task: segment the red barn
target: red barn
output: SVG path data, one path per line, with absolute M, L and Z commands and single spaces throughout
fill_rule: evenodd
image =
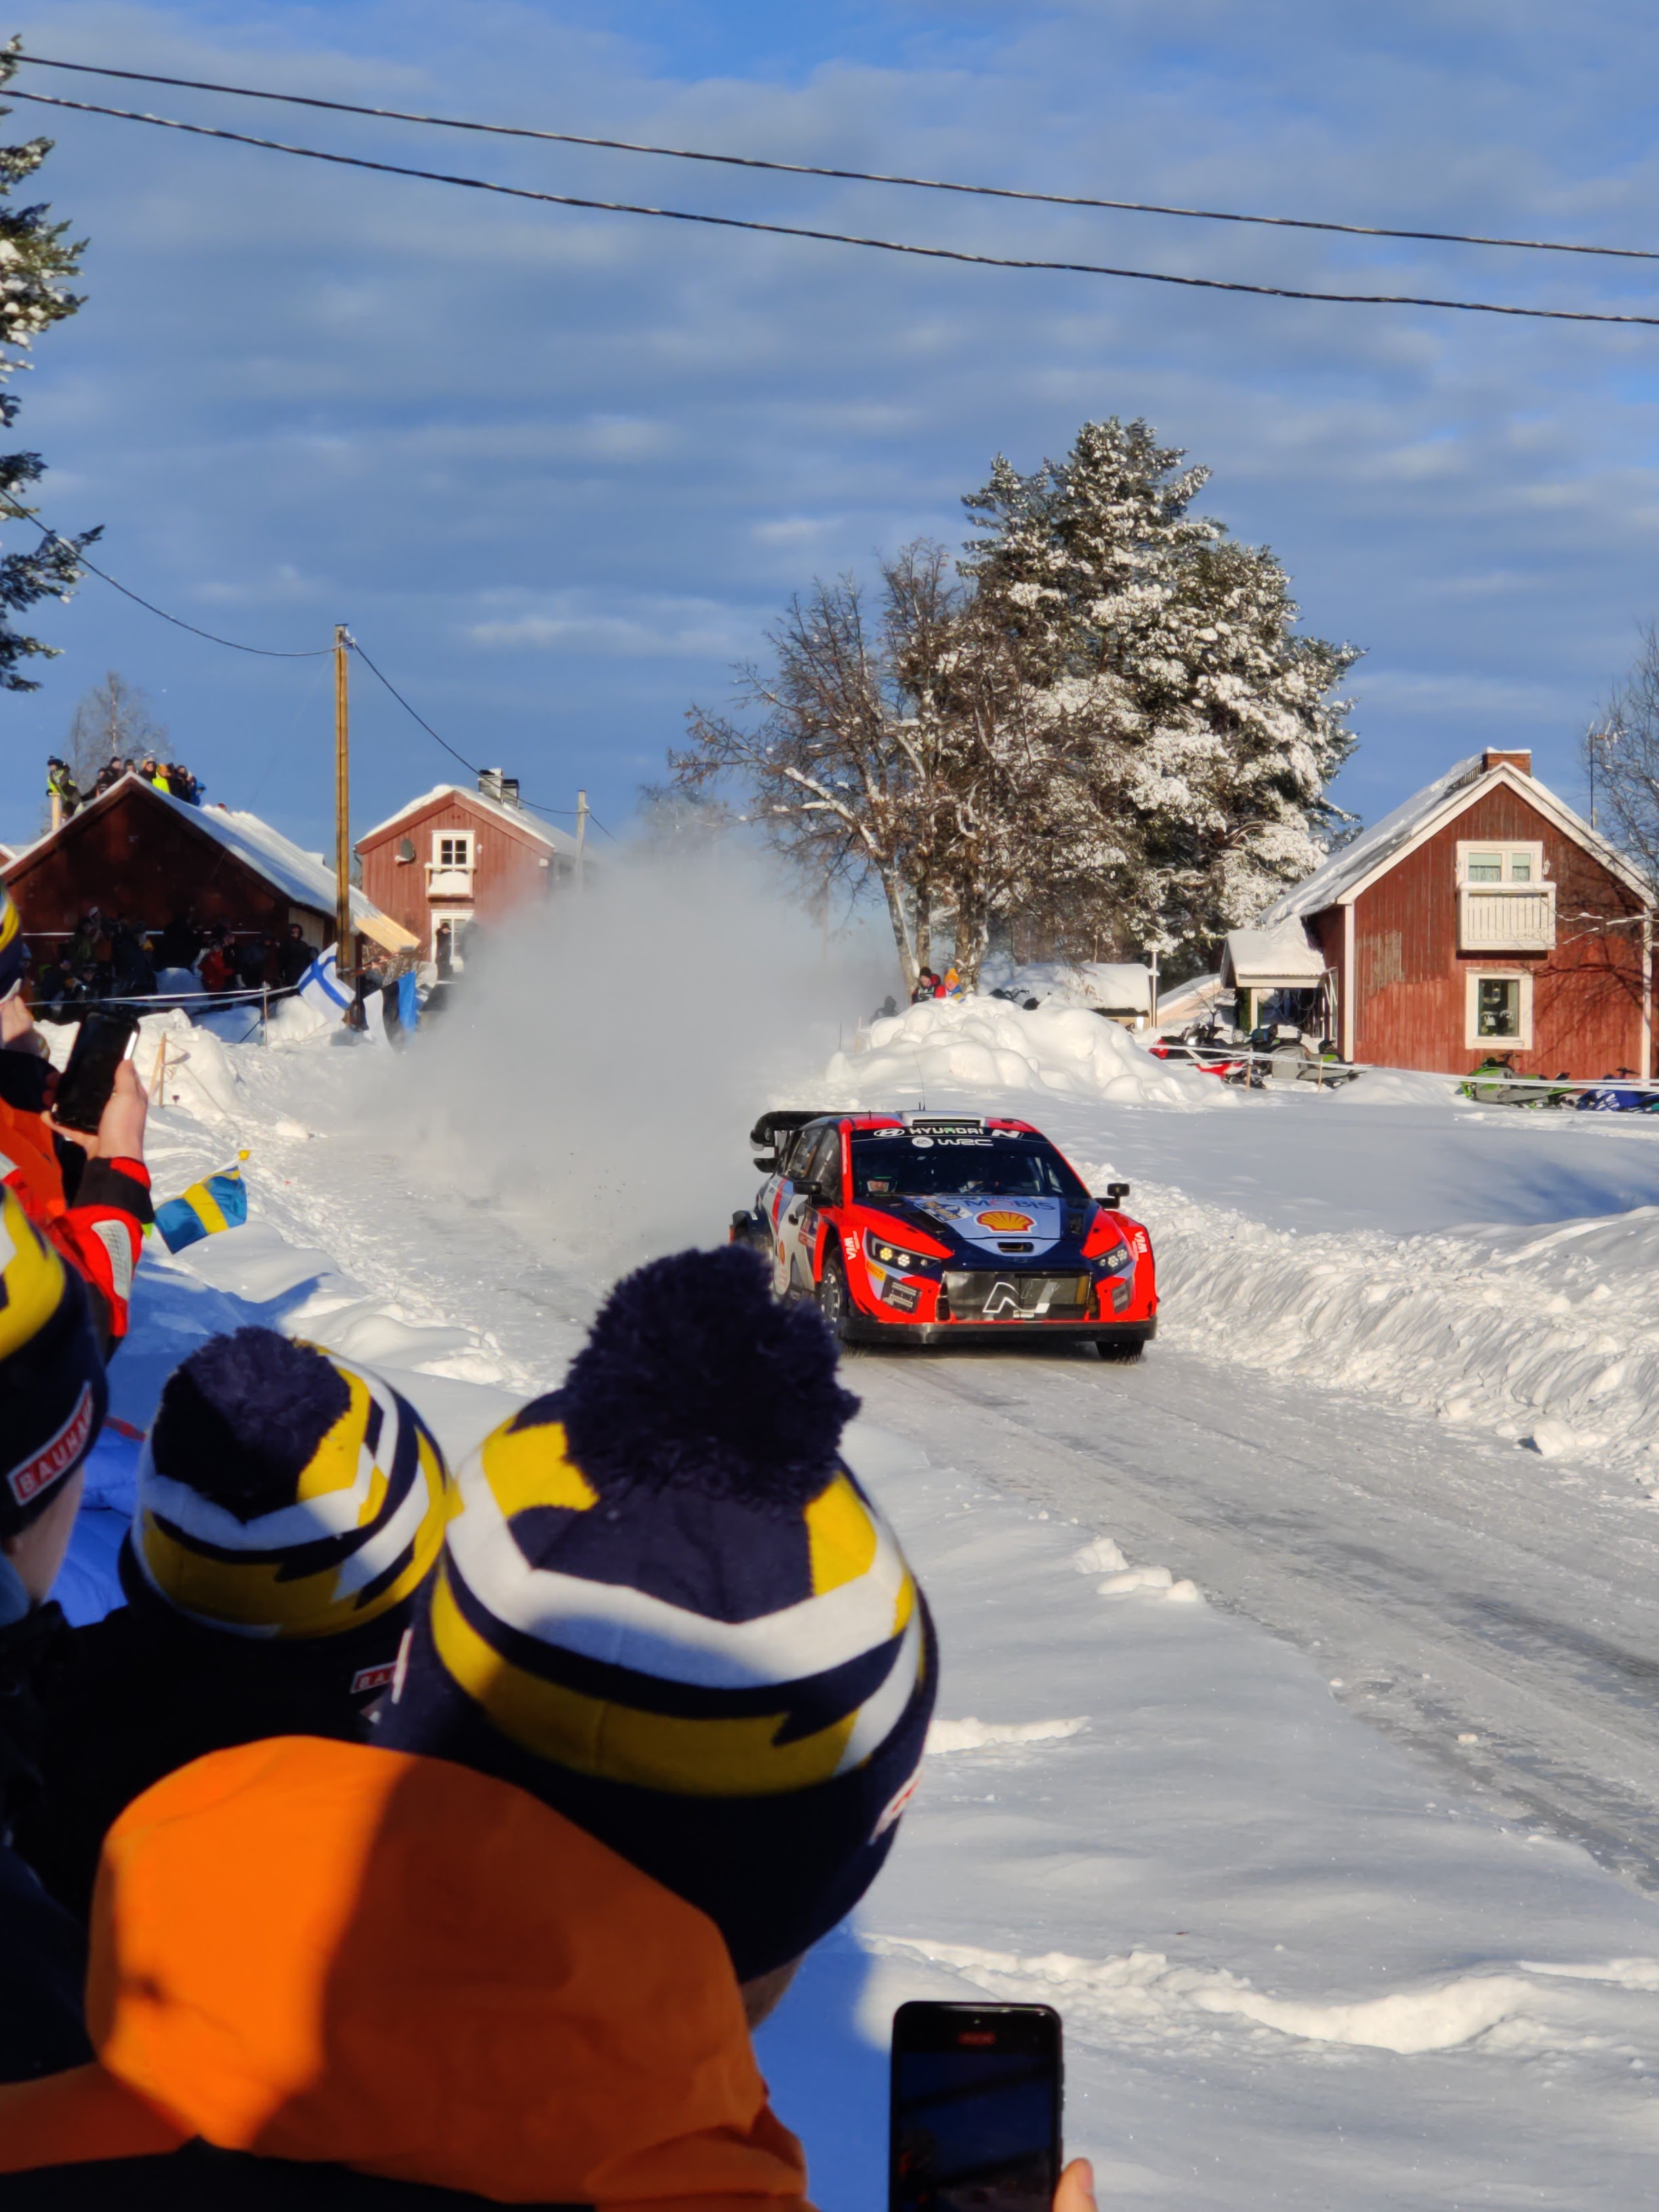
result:
M 1462 1073 L 1494 1052 L 1510 1054 L 1519 1074 L 1592 1077 L 1623 1069 L 1646 1079 L 1652 1073 L 1652 892 L 1630 863 L 1532 775 L 1529 751 L 1489 750 L 1461 763 L 1349 845 L 1273 905 L 1239 945 L 1238 982 L 1252 951 L 1283 952 L 1299 927 L 1307 988 L 1320 971 L 1324 1004 L 1346 1057 L 1368 1063 Z
M 417 938 L 424 959 L 440 957 L 440 931 L 448 930 L 447 945 L 459 957 L 470 925 L 497 923 L 518 904 L 546 897 L 552 887 L 573 878 L 577 848 L 573 837 L 533 819 L 517 802 L 517 783 L 494 770 L 483 773 L 477 790 L 445 784 L 413 799 L 356 842 L 366 895 Z
M 193 806 L 129 774 L 65 822 L 0 865 L 0 875 L 21 910 L 27 937 L 43 946 L 72 933 L 79 919 L 95 905 L 110 920 L 126 915 L 143 931 L 161 932 L 174 916 L 191 915 L 203 928 L 222 923 L 232 934 L 285 934 L 289 921 L 298 922 L 308 942 L 320 948 L 334 940 L 336 874 L 322 856 L 307 852 L 254 814 L 216 806 Z M 350 896 L 356 928 L 391 952 L 410 949 L 412 940 L 359 891 Z

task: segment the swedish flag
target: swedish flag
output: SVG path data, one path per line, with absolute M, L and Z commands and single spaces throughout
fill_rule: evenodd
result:
M 241 1176 L 241 1163 L 250 1156 L 243 1150 L 231 1168 L 211 1175 L 155 1210 L 155 1223 L 170 1252 L 175 1253 L 212 1234 L 245 1223 L 247 1217 L 247 1192 Z

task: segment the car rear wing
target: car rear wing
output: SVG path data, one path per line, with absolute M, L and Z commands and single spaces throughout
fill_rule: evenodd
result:
M 777 1166 L 781 1139 L 813 1122 L 832 1117 L 832 1109 L 772 1109 L 760 1115 L 750 1133 L 749 1143 L 756 1154 L 756 1166 L 769 1173 Z

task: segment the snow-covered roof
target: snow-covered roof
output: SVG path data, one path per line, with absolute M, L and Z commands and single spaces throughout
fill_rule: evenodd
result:
M 1310 941 L 1301 921 L 1292 919 L 1273 927 L 1241 929 L 1228 933 L 1224 939 L 1221 974 L 1224 981 L 1249 988 L 1295 988 L 1316 987 L 1325 975 L 1326 963 L 1322 949 Z
M 1224 993 L 1218 973 L 1212 973 L 1195 977 L 1160 994 L 1158 1004 L 1158 1014 L 1161 1023 L 1188 1012 L 1207 1012 Z
M 1282 895 L 1259 919 L 1261 928 L 1314 914 L 1349 900 L 1395 860 L 1490 787 L 1506 782 L 1645 901 L 1652 895 L 1623 855 L 1551 790 L 1515 762 L 1500 755 L 1488 766 L 1486 755 L 1475 755 L 1460 762 L 1330 858 L 1301 883 Z
M 90 813 L 107 805 L 130 781 L 156 802 L 235 855 L 289 900 L 331 917 L 336 910 L 335 872 L 320 857 L 308 853 L 257 815 L 239 810 L 193 805 L 163 792 L 135 774 L 125 775 L 81 808 L 74 817 L 28 849 L 41 850 Z M 393 949 L 418 942 L 355 887 L 349 890 L 351 918 L 363 933 Z
M 1314 873 L 1279 897 L 1261 917 L 1261 926 L 1267 928 L 1288 919 L 1312 915 L 1340 902 L 1343 895 L 1413 839 L 1450 795 L 1479 777 L 1482 771 L 1482 756 L 1475 755 L 1459 763 L 1329 858 Z
M 356 841 L 358 849 L 378 840 L 408 818 L 437 804 L 461 800 L 484 814 L 492 816 L 560 854 L 574 856 L 577 849 L 575 839 L 565 831 L 538 821 L 522 809 L 495 799 L 473 787 L 443 783 L 404 804 L 393 815 L 374 826 Z

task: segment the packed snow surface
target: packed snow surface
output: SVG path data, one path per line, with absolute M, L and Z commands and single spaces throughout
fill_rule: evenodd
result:
M 1638 1450 L 1658 1377 L 1659 1132 L 1578 1116 L 1474 1115 L 1449 1100 L 1236 1093 L 1158 1063 L 1096 1014 L 933 1003 L 877 1028 L 871 1051 L 832 1061 L 829 1089 L 848 1103 L 957 1105 L 1035 1119 L 1088 1175 L 1125 1173 L 1161 1253 L 1164 1333 L 1139 1368 L 1022 1350 L 848 1361 L 864 1407 L 847 1450 L 897 1526 L 939 1619 L 944 1682 L 921 1788 L 888 1868 L 852 1924 L 817 1948 L 760 2044 L 778 2111 L 805 2136 L 823 2212 L 864 2212 L 882 2200 L 887 2022 L 908 1996 L 1042 1999 L 1065 2014 L 1068 2148 L 1095 2157 L 1104 2203 L 1257 2208 L 1634 2207 L 1651 2197 L 1659 2041 L 1658 1743 L 1659 1528 Z M 151 1242 L 137 1281 L 134 1337 L 112 1370 L 116 1413 L 143 1426 L 167 1371 L 208 1333 L 255 1317 L 379 1364 L 420 1403 L 453 1455 L 561 1374 L 607 1277 L 562 1150 L 592 1144 L 633 1250 L 654 1218 L 673 1237 L 700 1195 L 711 1242 L 744 1166 L 740 1094 L 760 1081 L 731 1044 L 713 1089 L 732 1100 L 729 1128 L 681 1117 L 702 1078 L 688 1010 L 665 1012 L 659 1081 L 624 1145 L 600 1143 L 605 1070 L 556 1002 L 556 1038 L 597 1097 L 565 1112 L 575 1076 L 517 1097 L 536 1066 L 524 1000 L 502 1006 L 514 1032 L 434 1028 L 398 1060 L 319 1036 L 264 1052 L 170 1025 L 167 1097 L 151 1122 L 158 1196 L 250 1150 L 251 1223 L 171 1260 Z M 637 1003 L 592 1044 L 650 1065 Z M 467 1073 L 474 1116 L 430 1120 L 422 1103 Z M 465 1157 L 507 1131 L 512 1177 Z

